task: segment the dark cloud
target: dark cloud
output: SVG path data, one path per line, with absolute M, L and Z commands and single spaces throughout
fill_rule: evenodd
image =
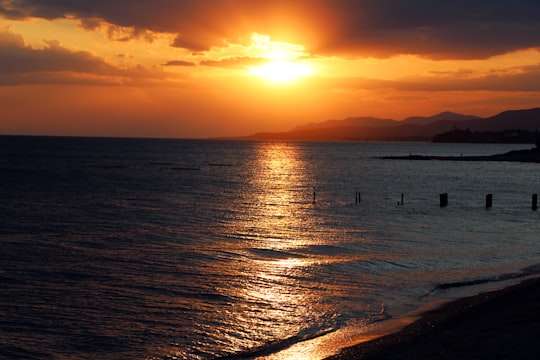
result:
M 423 0 L 402 1 L 398 0 L 380 0 L 376 1 L 344 1 L 339 3 L 344 6 L 340 9 L 342 22 L 328 39 L 321 44 L 320 51 L 329 53 L 338 51 L 349 52 L 359 51 L 372 56 L 384 57 L 396 54 L 418 54 L 435 59 L 452 58 L 470 59 L 475 58 L 484 58 L 524 48 L 536 47 L 540 46 L 540 19 L 536 14 L 540 14 L 540 2 L 523 0 L 510 1 L 506 0 L 445 1 Z
M 429 91 L 500 91 L 523 92 L 540 92 L 540 64 L 528 66 L 493 71 L 484 76 L 472 78 L 466 78 L 446 76 L 442 78 L 422 78 L 396 85 L 396 88 L 400 90 Z
M 85 51 L 72 51 L 63 47 L 56 41 L 45 41 L 45 46 L 41 49 L 35 49 L 25 44 L 23 39 L 20 35 L 6 29 L 0 29 L 0 85 L 13 85 L 27 83 L 117 83 L 119 79 L 139 79 L 162 78 L 163 74 L 139 66 L 131 68 L 118 68 L 108 63 L 103 59 Z
M 71 71 L 89 73 L 110 74 L 114 73 L 116 69 L 106 63 L 101 59 L 92 55 L 91 53 L 83 51 L 71 51 L 60 46 L 58 42 L 54 41 L 48 41 L 43 49 L 33 49 L 19 42 L 14 42 L 20 38 L 14 34 L 11 42 L 1 42 L 9 36 L 4 35 L 0 40 L 0 73 L 21 73 L 46 72 Z
M 151 1 L 111 0 L 0 0 L 0 14 L 12 18 L 37 17 L 52 19 L 70 16 L 80 18 L 88 29 L 95 25 L 96 19 L 102 19 L 111 24 L 133 28 L 135 34 L 146 30 L 178 34 L 173 45 L 200 52 L 215 46 L 223 46 L 225 40 L 232 41 L 251 32 L 269 34 L 276 40 L 298 41 L 307 46 L 314 53 L 386 57 L 397 54 L 409 53 L 434 58 L 483 58 L 523 48 L 540 47 L 540 2 L 536 0 L 406 0 L 257 0 L 157 0 Z
M 414 93 L 439 92 L 477 92 L 485 91 L 505 93 L 510 92 L 523 94 L 528 92 L 532 94 L 540 92 L 540 63 L 534 65 L 520 66 L 488 70 L 484 72 L 479 72 L 469 69 L 458 69 L 454 71 L 432 71 L 426 75 L 410 76 L 399 79 L 382 79 L 374 77 L 344 76 L 308 78 L 304 81 L 309 82 L 310 89 L 325 92 L 329 90 L 344 94 L 349 93 L 370 91 L 389 92 L 395 91 L 407 93 L 409 97 Z
M 171 60 L 173 61 L 169 61 L 166 63 L 162 64 L 162 66 L 180 66 L 189 67 L 196 66 L 196 64 L 192 62 L 180 60 Z
M 395 80 L 385 80 L 355 77 L 347 78 L 333 78 L 321 79 L 319 87 L 328 88 L 360 90 L 380 90 L 389 89 L 408 92 L 420 92 L 475 91 L 526 92 L 540 92 L 540 64 L 527 66 L 505 69 L 493 70 L 483 75 L 470 76 L 475 73 L 468 70 L 459 70 L 455 72 L 441 72 L 431 73 L 435 76 L 425 77 L 420 76 L 411 78 Z

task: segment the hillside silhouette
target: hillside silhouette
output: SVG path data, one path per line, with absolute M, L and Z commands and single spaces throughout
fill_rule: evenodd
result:
M 435 136 L 457 130 L 480 133 L 489 132 L 501 132 L 511 130 L 522 130 L 535 133 L 540 127 L 540 108 L 520 110 L 508 110 L 494 116 L 483 118 L 471 115 L 466 115 L 450 112 L 444 112 L 428 117 L 413 116 L 401 121 L 368 117 L 347 118 L 342 120 L 329 120 L 318 123 L 312 123 L 297 127 L 287 132 L 263 132 L 244 137 L 242 139 L 267 140 L 343 141 L 432 141 Z

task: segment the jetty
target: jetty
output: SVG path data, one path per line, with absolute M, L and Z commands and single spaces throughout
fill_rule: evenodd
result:
M 422 155 L 393 156 L 387 156 L 381 157 L 381 159 L 394 160 L 429 160 L 452 161 L 494 161 L 517 162 L 540 163 L 540 146 L 535 148 L 527 150 L 517 150 L 508 152 L 503 154 L 499 154 L 484 156 L 444 156 Z

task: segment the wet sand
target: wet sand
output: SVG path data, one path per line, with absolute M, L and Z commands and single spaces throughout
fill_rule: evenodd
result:
M 457 300 L 444 305 L 437 309 L 426 312 L 421 318 L 397 333 L 385 336 L 345 349 L 339 354 L 328 359 L 337 360 L 362 359 L 366 360 L 399 359 L 491 359 L 540 359 L 540 342 L 538 341 L 540 333 L 540 278 L 535 278 L 507 288 Z

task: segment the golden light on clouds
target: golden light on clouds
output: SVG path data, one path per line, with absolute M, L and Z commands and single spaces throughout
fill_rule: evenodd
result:
M 258 56 L 273 60 L 290 60 L 299 58 L 306 55 L 305 48 L 301 45 L 283 42 L 273 41 L 269 35 L 254 33 L 251 36 L 251 45 L 250 50 L 252 56 Z
M 251 36 L 251 43 L 246 52 L 250 58 L 259 59 L 263 63 L 247 67 L 249 74 L 259 77 L 274 83 L 287 83 L 305 77 L 313 75 L 315 71 L 314 67 L 306 61 L 309 56 L 302 45 L 283 42 L 273 41 L 269 35 L 254 33 Z
M 300 62 L 294 62 L 286 60 L 275 60 L 266 64 L 250 68 L 251 73 L 255 75 L 275 83 L 284 83 L 296 80 L 303 77 L 313 75 L 314 71 L 310 65 Z

